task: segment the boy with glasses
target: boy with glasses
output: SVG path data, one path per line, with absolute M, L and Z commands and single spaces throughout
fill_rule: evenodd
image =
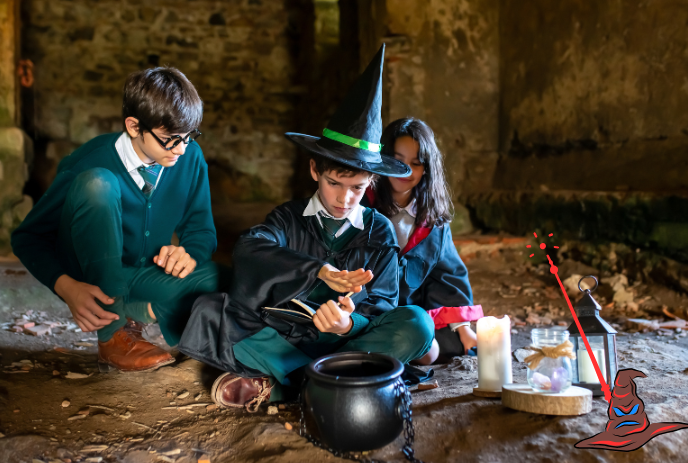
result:
M 13 251 L 33 275 L 65 301 L 82 331 L 98 331 L 99 364 L 104 369 L 114 368 L 124 371 L 152 370 L 175 361 L 171 355 L 141 338 L 142 324 L 157 321 L 167 344 L 176 345 L 187 321 L 192 303 L 200 294 L 218 290 L 220 271 L 210 260 L 216 246 L 216 233 L 212 217 L 206 162 L 196 139 L 200 134 L 197 128 L 202 119 L 202 101 L 188 79 L 178 69 L 161 67 L 132 73 L 125 83 L 123 99 L 123 132 L 98 136 L 82 146 L 60 163 L 57 175 L 51 186 L 12 236 Z M 175 231 L 179 238 L 179 246 L 169 244 Z

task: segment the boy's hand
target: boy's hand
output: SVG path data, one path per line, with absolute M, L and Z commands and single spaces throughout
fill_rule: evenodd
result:
M 356 309 L 350 297 L 345 297 L 339 296 L 339 305 L 332 300 L 320 306 L 313 318 L 314 324 L 318 330 L 325 333 L 328 332 L 338 334 L 344 334 L 348 333 L 353 325 L 351 318 L 351 314 Z
M 56 292 L 67 304 L 77 324 L 83 332 L 89 332 L 96 331 L 108 325 L 114 320 L 120 320 L 118 315 L 107 311 L 100 307 L 95 300 L 98 299 L 103 303 L 108 305 L 114 303 L 114 299 L 110 298 L 101 291 L 99 287 L 76 281 L 67 275 L 63 275 L 56 280 L 55 289 Z
M 373 273 L 369 270 L 359 269 L 352 272 L 345 270 L 341 271 L 329 264 L 325 264 L 319 272 L 318 277 L 326 283 L 333 290 L 340 293 L 352 292 L 357 293 L 362 290 L 362 286 L 370 282 L 373 278 Z
M 187 253 L 183 247 L 179 246 L 168 245 L 162 247 L 158 255 L 153 258 L 153 261 L 159 266 L 163 268 L 167 274 L 171 274 L 176 277 L 184 278 L 190 274 L 196 267 L 196 261 Z

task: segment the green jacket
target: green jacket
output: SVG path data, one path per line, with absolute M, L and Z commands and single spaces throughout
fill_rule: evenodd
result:
M 154 192 L 148 200 L 126 170 L 115 148 L 115 143 L 121 132 L 99 136 L 88 142 L 60 162 L 56 177 L 49 189 L 37 203 L 23 222 L 12 234 L 12 250 L 32 274 L 42 283 L 53 291 L 56 280 L 66 272 L 61 263 L 56 243 L 63 205 L 73 180 L 83 171 L 99 167 L 108 169 L 119 179 L 121 189 L 123 246 L 122 263 L 128 266 L 142 267 L 153 265 L 152 259 L 163 246 L 170 244 L 173 233 L 177 233 L 180 243 L 199 265 L 209 260 L 217 245 L 216 232 L 211 212 L 210 195 L 206 163 L 199 145 L 195 141 L 189 144 L 184 155 L 180 156 L 175 166 L 165 168 Z

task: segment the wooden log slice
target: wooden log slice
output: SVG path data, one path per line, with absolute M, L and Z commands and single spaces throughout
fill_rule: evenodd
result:
M 588 389 L 572 386 L 564 392 L 555 394 L 551 393 L 542 393 L 534 391 L 528 384 L 510 384 L 503 386 L 502 392 L 502 402 L 504 406 L 517 410 L 531 413 L 549 415 L 581 415 L 589 413 L 592 409 L 592 392 Z
M 496 390 L 498 391 L 483 389 L 478 388 L 480 387 L 475 387 L 473 390 L 473 395 L 478 396 L 476 397 L 491 398 L 500 398 L 502 395 L 502 391 Z

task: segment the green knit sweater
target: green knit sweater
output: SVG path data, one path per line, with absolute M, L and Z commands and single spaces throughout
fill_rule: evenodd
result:
M 63 204 L 72 183 L 78 174 L 89 169 L 100 167 L 110 170 L 118 178 L 121 187 L 122 203 L 123 252 L 122 261 L 124 265 L 141 267 L 153 265 L 152 259 L 159 251 L 161 247 L 170 244 L 173 232 L 177 232 L 180 243 L 199 265 L 209 260 L 217 245 L 216 233 L 211 212 L 210 195 L 206 163 L 199 145 L 195 141 L 189 144 L 184 155 L 179 158 L 175 166 L 164 169 L 153 194 L 148 200 L 126 170 L 115 148 L 115 143 L 122 132 L 99 136 L 88 142 L 60 162 L 57 174 L 51 186 L 12 235 L 12 250 L 32 274 L 42 283 L 53 291 L 56 280 L 66 272 L 58 257 L 55 247 Z

